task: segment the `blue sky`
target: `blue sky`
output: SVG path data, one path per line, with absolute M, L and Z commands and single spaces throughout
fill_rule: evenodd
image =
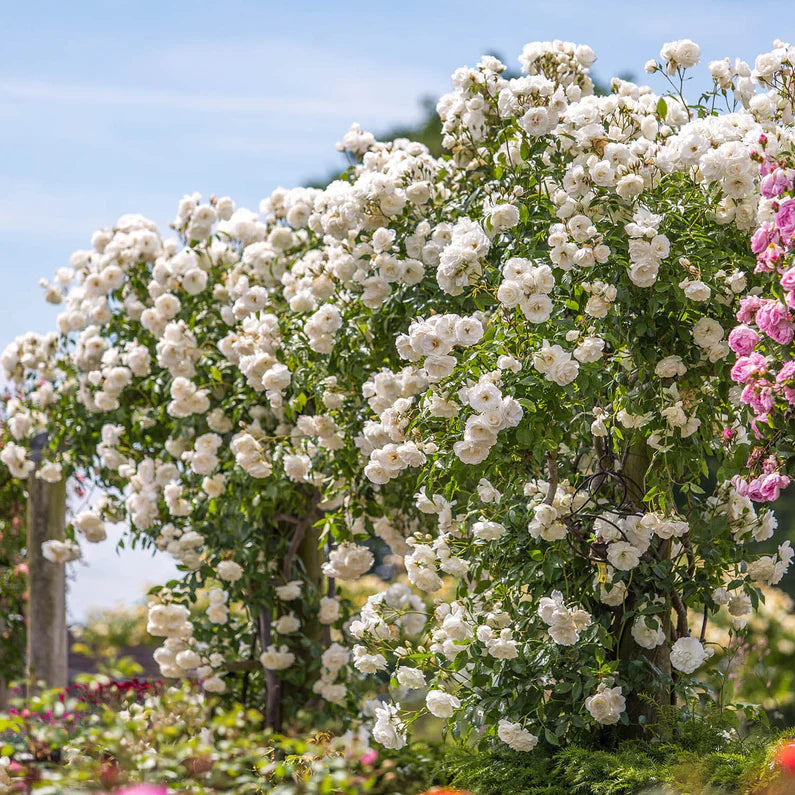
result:
M 24 331 L 51 329 L 55 311 L 42 303 L 36 281 L 67 262 L 73 249 L 87 247 L 91 233 L 126 212 L 141 212 L 166 227 L 182 194 L 196 191 L 232 196 L 241 205 L 253 207 L 277 185 L 294 185 L 324 174 L 340 162 L 333 146 L 353 120 L 377 132 L 418 117 L 418 98 L 448 91 L 450 73 L 457 66 L 475 63 L 483 51 L 497 52 L 513 66 L 525 41 L 559 38 L 590 44 L 599 56 L 593 72 L 602 79 L 627 70 L 641 78 L 644 61 L 656 56 L 663 41 L 690 37 L 701 44 L 704 61 L 727 56 L 749 59 L 770 48 L 773 38 L 795 34 L 795 3 L 790 0 L 670 0 L 666 3 L 569 1 L 479 2 L 273 2 L 246 0 L 176 2 L 144 0 L 137 2 L 3 2 L 3 45 L 0 49 L 0 218 L 0 272 L 4 290 L 0 314 L 0 346 Z M 81 616 L 102 582 L 129 599 L 140 587 L 137 566 L 122 566 L 112 554 L 95 551 L 101 560 L 80 571 L 74 586 L 73 614 Z

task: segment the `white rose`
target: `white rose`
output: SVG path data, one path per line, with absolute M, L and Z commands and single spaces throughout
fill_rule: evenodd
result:
M 656 262 L 640 262 L 632 265 L 629 272 L 629 279 L 637 286 L 643 288 L 651 287 L 656 281 L 658 276 L 659 266 Z
M 607 555 L 607 559 L 614 568 L 621 571 L 627 571 L 633 569 L 639 565 L 640 559 L 640 554 L 638 549 L 628 542 L 622 541 L 615 541 L 608 546 Z
M 711 318 L 703 317 L 697 321 L 692 330 L 692 334 L 695 344 L 702 348 L 708 349 L 717 344 L 723 337 L 724 333 L 724 329 L 718 322 Z
M 491 222 L 492 229 L 495 234 L 513 227 L 519 223 L 520 218 L 518 208 L 511 204 L 504 203 L 502 204 L 497 204 L 487 209 L 486 213 Z
M 618 181 L 615 187 L 616 193 L 625 200 L 629 199 L 633 196 L 639 195 L 644 190 L 644 180 L 640 175 L 632 174 L 627 174 Z
M 348 663 L 350 657 L 350 653 L 348 649 L 338 643 L 334 642 L 325 650 L 321 656 L 321 660 L 324 667 L 330 672 L 335 674 L 344 666 Z
M 327 625 L 332 623 L 338 619 L 340 615 L 340 602 L 333 597 L 322 597 L 320 601 L 318 617 L 319 622 Z
M 686 674 L 692 674 L 710 656 L 704 646 L 695 637 L 684 637 L 676 641 L 673 645 L 670 654 L 671 665 L 676 669 Z
M 394 704 L 375 709 L 375 721 L 372 734 L 374 740 L 387 748 L 397 750 L 403 748 L 406 744 L 405 726 L 396 715 L 400 705 Z
M 235 582 L 241 578 L 243 574 L 243 567 L 231 560 L 224 560 L 219 563 L 217 567 L 217 573 L 220 579 L 230 582 Z
M 274 622 L 274 628 L 277 633 L 282 634 L 289 634 L 297 631 L 300 627 L 300 621 L 293 613 L 282 616 Z
M 63 564 L 77 559 L 80 555 L 79 547 L 75 542 L 68 540 L 49 540 L 42 543 L 41 548 L 43 557 L 50 562 L 58 564 Z
M 322 569 L 324 575 L 342 580 L 354 580 L 368 571 L 372 567 L 374 559 L 369 549 L 351 542 L 343 542 L 329 553 L 329 560 L 323 564 Z
M 684 375 L 687 371 L 687 369 L 679 355 L 671 355 L 660 360 L 655 367 L 655 375 L 662 378 L 671 378 Z
M 478 484 L 477 489 L 479 498 L 485 503 L 490 503 L 494 502 L 499 503 L 501 498 L 501 494 L 494 487 L 486 478 L 481 478 Z
M 658 622 L 656 627 L 652 628 L 647 625 L 645 617 L 639 616 L 632 625 L 631 633 L 633 638 L 638 645 L 647 649 L 653 649 L 665 642 L 665 634 Z
M 400 666 L 396 672 L 396 678 L 401 687 L 408 689 L 416 689 L 425 687 L 426 683 L 424 675 L 421 671 L 415 668 Z
M 698 302 L 708 301 L 711 296 L 711 290 L 709 286 L 702 281 L 698 280 L 691 280 L 687 279 L 679 283 L 679 287 L 683 290 L 686 297 L 691 300 Z
M 498 289 L 497 296 L 498 300 L 504 305 L 510 308 L 514 307 L 523 299 L 524 292 L 519 282 L 511 279 L 504 279 L 501 283 Z
M 505 527 L 497 522 L 481 520 L 474 523 L 472 527 L 473 535 L 477 538 L 488 541 L 500 538 L 505 532 Z
M 539 324 L 547 321 L 551 315 L 553 305 L 549 296 L 543 293 L 534 293 L 520 300 L 520 308 L 528 321 L 535 324 Z
M 275 588 L 276 594 L 278 598 L 284 601 L 293 601 L 301 596 L 302 581 L 298 580 L 288 582 L 287 584 Z
M 436 717 L 441 718 L 449 718 L 457 708 L 459 708 L 461 703 L 458 698 L 441 690 L 430 690 L 426 696 L 426 705 L 430 713 Z
M 580 342 L 573 352 L 574 358 L 583 363 L 588 363 L 597 361 L 602 358 L 605 343 L 602 338 L 595 336 L 588 336 Z
M 533 750 L 538 741 L 538 737 L 523 728 L 518 723 L 513 723 L 505 719 L 501 719 L 498 724 L 498 728 L 497 733 L 500 740 L 501 740 L 514 750 L 527 752 Z
M 585 699 L 586 708 L 594 719 L 602 725 L 611 725 L 617 723 L 626 705 L 625 699 L 622 694 L 622 687 L 609 688 L 602 682 L 595 694 Z
M 579 364 L 574 360 L 559 358 L 553 365 L 548 375 L 548 379 L 561 386 L 567 385 L 576 379 L 579 371 Z
M 224 693 L 226 689 L 226 685 L 223 680 L 218 675 L 214 675 L 202 680 L 201 685 L 205 691 L 213 693 Z
M 373 674 L 380 670 L 386 669 L 386 659 L 380 653 L 372 654 L 367 653 L 366 649 L 360 645 L 353 646 L 353 663 L 355 668 L 362 673 L 367 674 Z
M 293 653 L 289 652 L 287 646 L 281 646 L 278 650 L 274 645 L 270 645 L 260 656 L 260 661 L 264 668 L 268 670 L 283 670 L 288 668 L 295 662 L 295 657 Z

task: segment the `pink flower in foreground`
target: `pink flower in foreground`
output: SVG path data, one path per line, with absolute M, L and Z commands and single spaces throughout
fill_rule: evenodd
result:
M 370 749 L 362 755 L 361 759 L 361 763 L 367 765 L 372 765 L 377 761 L 378 757 L 378 751 L 375 749 Z

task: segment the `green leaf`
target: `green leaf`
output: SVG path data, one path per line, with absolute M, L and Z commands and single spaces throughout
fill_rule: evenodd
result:
M 545 728 L 544 733 L 545 738 L 547 742 L 551 745 L 555 746 L 559 746 L 559 741 L 557 737 L 553 731 L 549 728 Z

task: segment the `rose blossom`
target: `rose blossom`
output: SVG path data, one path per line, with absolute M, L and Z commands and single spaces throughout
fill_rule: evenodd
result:
M 758 333 L 754 329 L 744 324 L 733 329 L 730 334 L 728 340 L 729 345 L 734 352 L 741 357 L 750 354 L 753 350 L 760 338 Z

